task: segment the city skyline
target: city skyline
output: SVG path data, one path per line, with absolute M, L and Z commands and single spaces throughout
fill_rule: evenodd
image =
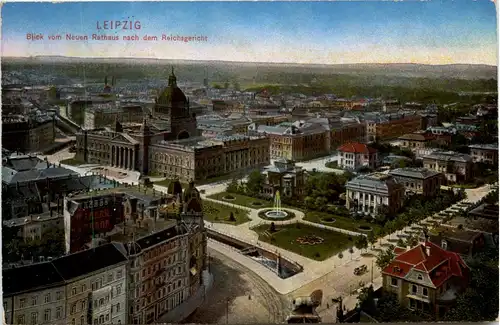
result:
M 2 57 L 13 56 L 25 57 L 43 55 L 78 57 L 126 58 L 133 57 L 167 59 L 311 64 L 397 63 L 442 64 L 480 64 L 497 65 L 496 9 L 493 2 L 456 1 L 451 3 L 421 2 L 180 2 L 161 2 L 41 3 L 5 3 L 2 9 Z M 136 34 L 141 38 L 145 35 L 205 36 L 207 41 L 185 43 L 168 41 L 121 41 L 122 36 Z M 119 41 L 68 41 L 64 39 L 66 33 L 74 35 L 110 35 L 119 37 Z M 140 21 L 140 30 L 102 30 L 106 21 L 126 21 L 131 22 Z M 25 36 L 30 33 L 44 33 L 44 41 L 28 41 Z M 47 36 L 61 34 L 64 40 L 49 41 Z

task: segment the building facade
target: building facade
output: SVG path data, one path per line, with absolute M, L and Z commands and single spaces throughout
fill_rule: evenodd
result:
M 86 248 L 86 245 L 94 239 L 104 237 L 109 232 L 118 224 L 124 222 L 124 207 L 123 203 L 124 199 L 123 193 L 109 192 L 103 194 L 98 192 L 91 192 L 64 198 L 64 227 L 66 252 L 74 253 Z
M 340 155 L 340 159 L 339 166 L 347 169 L 356 170 L 362 167 L 366 167 L 374 169 L 379 165 L 378 157 L 378 153 L 376 149 L 372 148 L 365 144 L 353 142 L 354 143 L 347 143 L 339 147 L 338 150 Z
M 50 230 L 56 229 L 63 230 L 63 215 L 56 211 L 51 210 L 51 211 L 35 215 L 31 215 L 21 218 L 12 219 L 3 221 L 3 227 L 15 229 L 18 238 L 22 238 L 26 242 L 36 240 L 40 240 L 43 235 L 47 230 L 52 229 Z
M 493 165 L 498 165 L 498 151 L 499 147 L 498 144 L 477 144 L 469 146 L 470 150 L 470 154 L 473 162 L 480 162 Z
M 384 292 L 395 294 L 401 305 L 411 309 L 442 317 L 455 301 L 458 294 L 467 286 L 469 279 L 469 269 L 463 260 L 458 254 L 445 250 L 429 241 L 426 241 L 411 249 L 404 249 L 396 247 L 395 251 L 396 257 L 387 267 L 382 270 Z
M 114 102 L 112 103 L 97 104 L 85 110 L 85 118 L 83 127 L 90 130 L 104 127 L 114 125 L 116 121 L 123 123 L 141 123 L 146 115 L 150 113 L 139 105 L 120 105 L 117 107 Z
M 144 324 L 178 322 L 192 313 L 197 306 L 192 301 L 206 285 L 202 276 L 206 270 L 206 235 L 203 222 L 203 216 L 201 198 L 193 183 L 184 191 L 181 205 L 180 218 L 170 226 L 152 235 L 145 236 L 130 244 L 122 245 L 122 250 L 126 251 L 129 261 L 128 316 L 129 324 Z
M 305 192 L 305 187 L 307 179 L 307 171 L 300 167 L 295 165 L 295 162 L 281 158 L 274 161 L 274 165 L 266 168 L 263 172 L 265 179 L 263 185 L 262 194 L 272 199 L 277 191 L 279 191 L 281 196 L 289 198 L 295 197 L 299 198 L 304 196 Z
M 340 121 L 340 125 L 332 125 L 330 133 L 330 143 L 332 151 L 339 146 L 351 142 L 358 142 L 362 143 L 366 142 L 366 123 L 361 121 L 359 122 L 352 121 L 346 122 Z
M 407 194 L 419 194 L 428 197 L 435 197 L 440 191 L 441 184 L 444 177 L 444 174 L 424 168 L 413 168 L 409 167 L 407 168 L 399 168 L 390 171 L 389 174 L 396 178 L 398 182 L 404 185 Z
M 330 151 L 330 133 L 328 128 L 321 124 L 302 121 L 301 120 L 291 123 L 282 123 L 277 126 L 258 125 L 254 123 L 249 126 L 249 131 L 253 134 L 258 134 L 269 137 L 270 141 L 269 145 L 270 157 L 274 159 L 282 158 L 295 161 L 308 160 L 318 157 L 327 155 Z
M 437 151 L 423 157 L 423 165 L 424 167 L 444 174 L 447 181 L 454 183 L 459 182 L 464 182 L 469 181 L 472 177 L 473 170 L 472 163 L 472 159 L 470 155 L 449 151 L 448 152 L 442 151 Z
M 386 114 L 374 117 L 368 117 L 366 121 L 367 129 L 366 134 L 369 142 L 395 139 L 405 134 L 421 130 L 422 128 L 422 118 L 420 115 L 413 113 L 393 113 L 391 114 Z
M 369 215 L 374 217 L 380 214 L 394 214 L 402 207 L 404 198 L 405 190 L 403 185 L 390 175 L 378 173 L 374 173 L 367 175 L 359 176 L 346 183 L 346 206 L 351 212 L 365 215 Z
M 125 295 L 117 292 L 118 287 L 123 288 L 124 294 L 126 282 L 125 256 L 110 243 L 93 249 L 69 255 L 50 261 L 3 270 L 3 302 L 7 324 L 70 324 L 74 325 L 95 324 L 126 324 L 126 317 L 115 310 L 117 305 L 125 307 L 126 302 Z M 108 304 L 114 304 L 114 314 L 109 307 L 107 313 L 96 319 L 91 319 L 94 314 L 94 299 L 99 290 L 106 287 L 112 287 L 114 291 L 113 296 L 109 295 Z
M 2 115 L 2 147 L 12 151 L 19 151 L 24 153 L 39 152 L 47 149 L 54 145 L 56 131 L 55 130 L 55 118 L 46 114 L 32 114 L 30 113 L 26 115 Z
M 186 182 L 214 177 L 229 173 L 243 171 L 247 168 L 251 169 L 269 163 L 269 140 L 262 136 L 247 136 L 239 135 L 227 136 L 221 135 L 209 138 L 200 137 L 195 114 L 191 112 L 188 99 L 177 85 L 175 76 L 172 71 L 168 85 L 158 97 L 152 111 L 152 120 L 145 119 L 141 125 L 132 125 L 124 127 L 117 120 L 114 129 L 108 128 L 85 131 L 77 135 L 77 149 L 76 158 L 82 161 L 114 166 L 127 169 L 139 171 L 144 174 L 176 178 Z

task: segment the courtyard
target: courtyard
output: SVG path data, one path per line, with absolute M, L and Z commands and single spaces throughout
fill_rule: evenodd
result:
M 344 216 L 334 215 L 329 213 L 313 211 L 307 211 L 303 220 L 304 220 L 316 223 L 348 230 L 356 232 L 365 233 L 372 231 L 377 231 L 381 229 L 381 226 L 375 223 L 371 223 L 365 220 L 356 220 L 350 217 Z
M 291 223 L 293 224 L 275 225 L 275 229 L 271 229 L 272 226 L 268 224 L 258 226 L 252 229 L 258 234 L 260 241 L 266 242 L 278 247 L 317 261 L 322 261 L 353 246 L 354 246 L 354 239 L 350 236 L 337 232 L 308 225 L 301 223 Z

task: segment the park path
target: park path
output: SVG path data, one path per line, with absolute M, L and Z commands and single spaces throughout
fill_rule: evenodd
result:
M 206 190 L 201 196 L 205 200 L 248 211 L 250 221 L 236 226 L 229 224 L 206 222 L 207 228 L 228 236 L 244 241 L 272 252 L 278 253 L 285 258 L 303 266 L 304 271 L 287 279 L 282 279 L 276 276 L 272 271 L 264 272 L 261 264 L 229 246 L 210 240 L 209 246 L 239 262 L 255 272 L 282 294 L 309 294 L 314 290 L 328 288 L 329 295 L 348 295 L 354 289 L 359 288 L 359 281 L 366 283 L 372 282 L 380 286 L 381 281 L 380 270 L 374 264 L 375 256 L 381 249 L 385 249 L 390 244 L 395 244 L 396 239 L 406 237 L 410 233 L 419 234 L 425 221 L 440 220 L 439 213 L 434 214 L 416 224 L 394 232 L 378 240 L 376 244 L 362 255 L 363 251 L 353 248 L 352 255 L 348 249 L 342 252 L 342 258 L 337 254 L 323 261 L 316 261 L 292 252 L 258 240 L 258 234 L 249 228 L 262 224 L 266 224 L 272 222 L 258 217 L 258 212 L 263 209 L 256 209 L 234 204 L 230 202 L 208 198 L 207 196 L 218 193 L 223 192 L 228 182 L 222 182 L 215 184 L 209 184 L 198 187 Z M 303 220 L 304 214 L 298 210 L 285 208 L 295 214 L 295 218 L 285 221 L 275 221 L 275 224 L 302 222 L 314 226 L 341 232 L 346 232 L 346 230 L 328 226 L 324 226 Z M 465 202 L 476 202 L 486 195 L 491 189 L 488 185 L 476 189 L 466 190 L 468 197 Z M 368 274 L 361 277 L 352 275 L 355 268 L 364 264 L 368 266 Z M 444 210 L 463 209 L 458 203 Z M 324 308 L 320 310 L 331 316 L 331 311 L 327 309 L 325 304 Z M 347 305 L 354 304 L 356 298 L 346 300 Z M 167 188 L 155 185 L 156 189 L 166 192 Z

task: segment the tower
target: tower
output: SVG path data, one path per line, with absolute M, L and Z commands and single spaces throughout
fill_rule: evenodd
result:
M 177 84 L 177 80 L 173 67 L 171 73 L 168 79 L 168 85 L 159 95 L 156 99 L 156 102 L 153 109 L 153 117 L 159 119 L 169 119 L 170 121 L 171 139 L 183 139 L 198 135 L 196 118 L 195 114 L 191 113 L 189 104 L 189 100 L 184 94 Z

